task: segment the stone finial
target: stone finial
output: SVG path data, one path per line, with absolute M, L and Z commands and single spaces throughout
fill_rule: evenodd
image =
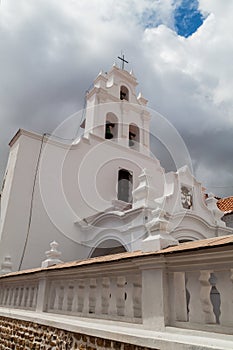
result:
M 61 252 L 57 250 L 57 249 L 59 245 L 56 241 L 54 241 L 50 243 L 50 245 L 51 249 L 45 253 L 47 257 L 47 259 L 43 261 L 41 266 L 44 268 L 47 267 L 55 265 L 64 262 L 59 259 L 61 255 Z
M 139 176 L 139 185 L 133 192 L 133 208 L 137 208 L 141 207 L 146 208 L 150 208 L 154 209 L 155 208 L 155 204 L 156 192 L 155 188 L 151 185 L 151 181 L 152 177 L 149 173 L 147 169 L 143 169 L 142 173 Z
M 135 77 L 133 69 L 131 69 L 130 74 L 134 79 Z
M 158 208 L 152 211 L 152 220 L 147 223 L 146 226 L 147 231 L 148 235 L 142 242 L 141 245 L 141 250 L 144 251 L 157 251 L 166 248 L 170 246 L 178 245 L 179 243 L 169 232 L 169 221 L 164 210 L 160 208 Z
M 106 84 L 107 80 L 106 76 L 104 75 L 102 70 L 101 70 L 98 75 L 94 81 L 94 86 L 97 88 L 106 88 Z
M 138 102 L 142 105 L 146 106 L 148 101 L 147 99 L 143 97 L 142 93 L 140 92 L 137 98 Z
M 3 263 L 2 262 L 1 267 L 0 274 L 6 274 L 12 272 L 12 267 L 11 256 L 5 256 Z

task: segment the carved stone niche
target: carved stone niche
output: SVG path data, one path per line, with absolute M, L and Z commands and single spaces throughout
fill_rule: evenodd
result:
M 193 205 L 193 193 L 192 188 L 190 188 L 186 186 L 182 185 L 181 188 L 181 202 L 184 209 L 191 209 Z

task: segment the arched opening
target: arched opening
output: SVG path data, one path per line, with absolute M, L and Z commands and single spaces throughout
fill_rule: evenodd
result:
M 105 132 L 105 139 L 117 139 L 118 137 L 118 119 L 115 114 L 114 114 L 110 112 L 106 114 Z
M 137 125 L 133 124 L 130 124 L 129 127 L 129 147 L 137 150 L 139 149 L 140 137 L 140 131 Z
M 125 247 L 118 241 L 114 239 L 108 239 L 102 242 L 96 247 L 94 249 L 92 252 L 90 257 L 96 257 L 114 254 L 126 252 L 127 251 Z
M 133 177 L 132 173 L 125 169 L 120 169 L 118 173 L 118 200 L 119 200 L 129 203 L 133 202 L 132 201 L 132 193 L 133 181 Z
M 120 98 L 121 100 L 125 100 L 129 101 L 129 91 L 127 87 L 123 86 L 121 86 L 120 91 Z
M 181 243 L 186 243 L 194 241 L 192 239 L 182 238 L 178 240 L 180 244 Z

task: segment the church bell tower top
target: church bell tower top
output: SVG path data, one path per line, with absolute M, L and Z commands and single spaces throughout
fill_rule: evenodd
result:
M 149 142 L 149 128 L 150 114 L 146 107 L 147 101 L 140 92 L 138 96 L 136 94 L 136 88 L 138 84 L 137 80 L 132 71 L 128 72 L 127 70 L 120 68 L 114 63 L 109 72 L 100 71 L 94 82 L 93 87 L 88 93 L 86 97 L 87 102 L 86 109 L 85 136 L 88 137 L 91 133 L 103 139 L 111 140 L 116 144 L 133 149 L 145 154 L 149 154 L 150 143 Z
M 136 95 L 136 87 L 138 84 L 137 80 L 132 70 L 129 73 L 127 70 L 119 68 L 115 62 L 109 72 L 100 71 L 98 75 L 94 81 L 94 86 L 92 90 L 87 94 L 87 99 L 95 92 L 99 94 L 105 90 L 105 92 L 108 96 L 109 101 L 116 102 L 122 100 L 128 101 L 135 104 L 146 105 L 143 103 L 141 103 L 141 99 L 138 99 Z

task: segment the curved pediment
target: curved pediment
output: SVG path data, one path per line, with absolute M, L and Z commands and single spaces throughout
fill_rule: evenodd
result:
M 74 222 L 83 228 L 83 229 L 100 228 L 104 229 L 111 228 L 120 229 L 121 227 L 121 232 L 123 228 L 128 229 L 128 227 L 132 225 L 132 220 L 134 220 L 137 215 L 141 213 L 141 209 L 130 209 L 132 210 L 124 211 L 112 211 L 101 213 L 99 213 L 95 215 L 76 222 Z
M 230 233 L 228 228 L 222 227 L 216 227 L 215 223 L 211 224 L 203 218 L 191 212 L 187 212 L 184 216 L 182 214 L 174 216 L 170 221 L 170 231 L 173 237 L 179 240 L 182 239 L 194 240 L 212 238 L 210 237 L 226 235 Z

